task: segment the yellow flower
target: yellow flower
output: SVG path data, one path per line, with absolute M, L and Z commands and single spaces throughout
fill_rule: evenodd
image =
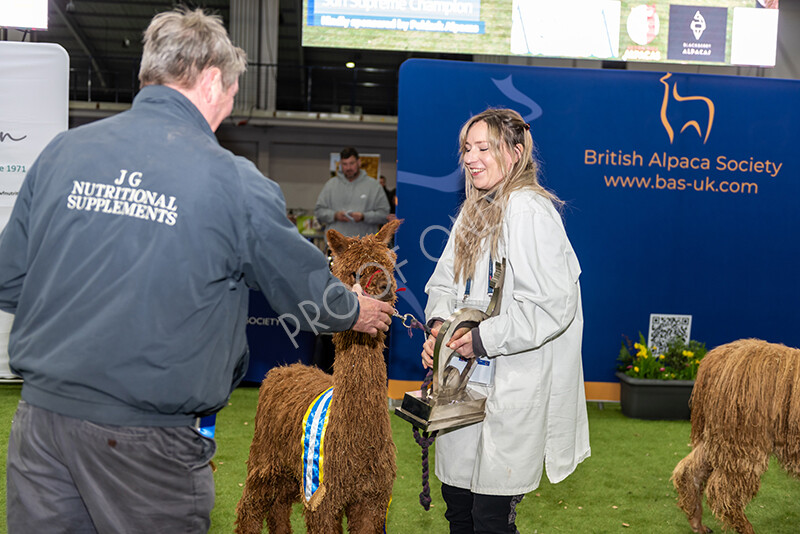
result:
M 666 359 L 665 358 L 665 356 L 666 355 L 663 354 L 659 355 L 659 359 L 662 360 Z
M 695 355 L 694 354 L 693 352 L 688 350 L 684 350 L 682 353 L 682 355 L 688 358 L 690 358 Z
M 643 353 L 642 355 L 641 353 L 641 357 L 644 359 L 647 359 L 648 358 L 648 354 L 647 353 Z
M 634 369 L 633 367 L 634 372 L 638 373 L 639 372 L 639 368 L 635 366 Z

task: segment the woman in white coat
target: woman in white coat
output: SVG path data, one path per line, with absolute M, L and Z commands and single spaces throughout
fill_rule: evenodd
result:
M 433 331 L 423 345 L 423 365 L 431 367 L 435 338 L 443 321 L 461 306 L 485 310 L 490 299 L 489 281 L 493 262 L 507 260 L 500 312 L 471 330 L 455 334 L 448 345 L 464 358 L 483 358 L 468 386 L 487 396 L 485 421 L 439 434 L 436 444 L 436 475 L 441 481 L 451 534 L 516 533 L 515 508 L 522 496 L 538 487 L 544 467 L 552 484 L 566 478 L 590 453 L 581 354 L 583 320 L 579 281 L 580 267 L 555 206 L 562 203 L 539 184 L 530 128 L 516 111 L 504 109 L 490 109 L 469 119 L 460 132 L 461 159 L 465 172 L 466 196 L 444 251 L 425 289 L 428 295 L 426 318 Z

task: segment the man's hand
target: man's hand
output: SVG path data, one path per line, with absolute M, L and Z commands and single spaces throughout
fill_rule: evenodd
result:
M 360 309 L 358 319 L 351 329 L 358 332 L 366 333 L 372 336 L 376 336 L 379 330 L 388 331 L 391 323 L 392 315 L 394 311 L 392 306 L 386 302 L 378 300 L 366 294 L 358 283 L 351 288 L 358 297 Z

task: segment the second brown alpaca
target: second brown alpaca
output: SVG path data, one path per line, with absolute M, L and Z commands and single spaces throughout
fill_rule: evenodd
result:
M 774 454 L 783 468 L 796 477 L 800 476 L 800 350 L 755 339 L 744 339 L 720 346 L 709 352 L 702 360 L 692 393 L 691 436 L 692 450 L 676 467 L 671 478 L 679 496 L 679 507 L 687 514 L 692 531 L 705 534 L 712 531 L 702 523 L 704 492 L 712 512 L 724 526 L 742 534 L 754 534 L 754 530 L 743 510 L 759 490 L 761 476 L 767 470 L 770 456 Z
M 265 517 L 270 534 L 287 534 L 291 532 L 290 517 L 293 503 L 301 500 L 302 454 L 302 421 L 308 407 L 319 394 L 333 386 L 328 425 L 324 441 L 324 484 L 305 506 L 304 513 L 308 534 L 341 534 L 343 514 L 347 515 L 348 529 L 351 533 L 378 534 L 383 532 L 387 510 L 396 473 L 395 446 L 392 440 L 387 400 L 387 372 L 383 357 L 385 334 L 380 332 L 374 337 L 361 333 L 348 331 L 333 335 L 336 352 L 333 377 L 316 368 L 297 364 L 274 368 L 267 375 L 260 389 L 253 441 L 251 445 L 245 489 L 237 508 L 236 532 L 240 534 L 261 533 Z M 401 221 L 391 221 L 376 234 L 360 238 L 348 238 L 333 230 L 327 232 L 328 243 L 333 253 L 332 273 L 349 286 L 355 283 L 357 273 L 366 292 L 394 302 L 396 285 L 392 274 L 397 257 L 387 246 Z

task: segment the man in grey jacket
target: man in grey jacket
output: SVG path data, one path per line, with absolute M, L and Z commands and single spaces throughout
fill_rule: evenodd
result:
M 261 289 L 272 307 L 295 325 L 339 331 L 351 329 L 372 334 L 389 329 L 391 306 L 344 287 L 330 274 L 325 257 L 301 236 L 285 216 L 285 201 L 277 184 L 263 177 L 253 164 L 220 147 L 213 133 L 231 111 L 245 63 L 244 52 L 231 43 L 220 18 L 181 8 L 157 15 L 146 30 L 139 78 L 142 88 L 129 111 L 58 135 L 44 150 L 26 176 L 10 219 L 0 238 L 0 309 L 16 314 L 9 342 L 10 368 L 24 379 L 21 400 L 12 425 L 7 458 L 7 508 L 9 532 L 206 532 L 214 499 L 214 485 L 209 462 L 217 446 L 194 428 L 196 420 L 221 410 L 248 367 L 245 331 L 249 288 Z
M 360 167 L 359 155 L 355 148 L 349 147 L 342 150 L 340 154 L 340 171 L 326 183 L 318 197 L 315 208 L 315 215 L 318 221 L 329 229 L 334 229 L 348 236 L 361 236 L 376 232 L 387 220 L 389 205 L 383 188 Z

